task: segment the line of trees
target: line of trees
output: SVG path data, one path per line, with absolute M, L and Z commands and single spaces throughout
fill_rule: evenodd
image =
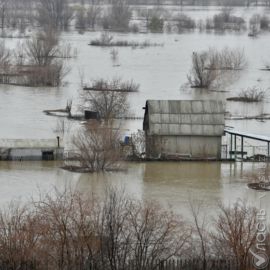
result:
M 207 262 L 210 258 L 215 259 L 219 258 L 236 260 L 235 270 L 247 270 L 250 249 L 254 248 L 256 241 L 256 218 L 257 210 L 239 201 L 230 207 L 220 204 L 215 218 L 209 217 L 201 217 L 201 209 L 191 203 L 191 216 L 193 221 L 189 222 L 169 211 L 163 209 L 156 203 L 152 201 L 137 201 L 127 196 L 123 190 L 108 189 L 103 199 L 97 197 L 93 195 L 80 194 L 76 192 L 56 192 L 43 196 L 25 205 L 12 203 L 5 209 L 0 211 L 0 262 L 4 262 L 8 269 L 18 269 L 27 263 L 32 263 L 32 269 L 64 270 L 68 269 L 121 270 L 130 268 L 140 270 L 154 270 L 161 261 L 166 261 L 172 258 L 192 259 L 199 260 L 203 270 L 207 269 Z M 269 254 L 269 247 L 267 247 L 266 253 Z
M 66 65 L 65 59 L 73 56 L 73 53 L 69 45 L 59 45 L 58 37 L 56 33 L 52 31 L 48 31 L 46 32 L 40 32 L 23 43 L 19 43 L 15 49 L 11 50 L 6 47 L 3 41 L 0 46 L 0 79 L 1 83 L 22 85 L 29 86 L 59 86 L 62 82 L 64 76 L 68 73 L 69 69 Z

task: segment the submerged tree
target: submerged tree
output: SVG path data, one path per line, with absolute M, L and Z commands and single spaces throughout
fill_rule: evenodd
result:
M 73 137 L 73 145 L 75 149 L 76 155 L 76 159 L 80 162 L 80 166 L 84 169 L 91 171 L 89 172 L 114 170 L 119 169 L 121 157 L 120 152 L 120 141 L 119 130 L 114 129 L 110 126 L 104 125 L 106 126 L 101 125 L 98 123 L 87 124 L 84 131 L 82 133 L 81 131 Z
M 208 51 L 204 51 L 199 53 L 194 52 L 192 56 L 192 68 L 188 76 L 188 80 L 191 86 L 197 88 L 210 88 L 218 84 L 218 81 L 222 81 L 223 86 L 227 84 L 222 79 L 226 77 L 227 83 L 232 80 L 234 72 L 241 70 L 245 68 L 247 64 L 246 58 L 243 50 L 238 49 L 234 49 L 224 48 L 223 50 L 219 51 L 210 48 Z
M 110 8 L 108 14 L 102 19 L 106 21 L 107 21 L 108 27 L 118 31 L 127 31 L 129 27 L 129 23 L 131 18 L 132 13 L 130 8 L 126 0 L 113 0 Z
M 216 63 L 212 62 L 210 58 L 210 55 L 206 52 L 198 53 L 194 52 L 192 56 L 192 68 L 189 75 L 188 76 L 188 80 L 190 84 L 192 87 L 201 88 L 209 88 L 214 83 L 218 76 L 218 73 Z
M 38 14 L 37 19 L 40 25 L 47 28 L 58 29 L 63 29 L 68 27 L 73 15 L 73 11 L 69 4 L 67 0 L 38 0 L 38 10 L 37 8 Z
M 131 92 L 137 91 L 139 86 L 131 81 L 123 82 L 119 79 L 113 79 L 112 81 L 100 80 L 95 81 L 93 85 L 89 89 L 85 88 L 83 95 L 83 99 L 86 106 L 90 108 L 90 109 L 99 113 L 100 117 L 107 121 L 114 118 L 126 116 L 124 115 L 127 114 L 129 107 L 128 98 L 128 94 Z

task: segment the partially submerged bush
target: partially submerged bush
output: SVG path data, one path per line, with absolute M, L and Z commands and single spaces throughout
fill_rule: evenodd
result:
M 75 55 L 76 52 L 72 52 L 71 46 L 69 44 L 60 46 L 58 44 L 58 40 L 54 32 L 48 31 L 50 32 L 41 32 L 21 45 L 19 43 L 12 58 L 10 53 L 5 53 L 1 47 L 0 50 L 1 69 L 0 78 L 1 83 L 28 86 L 58 86 L 61 84 L 62 80 L 69 70 L 65 64 L 63 58 L 69 58 Z
M 174 19 L 177 21 L 176 25 L 178 32 L 180 32 L 184 30 L 191 30 L 196 28 L 196 25 L 195 20 L 194 20 L 190 17 L 185 14 L 181 14 L 176 18 Z
M 95 80 L 91 86 L 89 87 L 85 87 L 84 90 L 101 91 L 107 91 L 126 92 L 138 92 L 139 90 L 140 85 L 135 83 L 134 82 L 133 80 L 127 81 L 122 81 L 122 80 L 118 78 L 115 78 L 110 81 L 102 79 Z
M 162 44 L 156 43 L 152 43 L 146 40 L 142 42 L 129 41 L 125 40 L 112 40 L 115 38 L 107 32 L 103 32 L 99 38 L 91 41 L 89 45 L 93 46 L 110 47 L 123 47 L 142 48 L 160 46 L 162 46 Z
M 150 19 L 147 25 L 147 27 L 150 31 L 151 32 L 155 33 L 159 33 L 163 32 L 164 24 L 164 20 L 163 18 L 156 15 L 153 15 Z
M 116 0 L 112 1 L 112 4 L 109 9 L 108 13 L 103 15 L 102 22 L 103 20 L 103 25 L 104 29 L 111 29 L 115 31 L 127 31 L 129 28 L 129 24 L 131 17 L 132 13 L 130 8 L 126 0 Z
M 249 102 L 261 102 L 265 100 L 266 96 L 266 90 L 263 90 L 255 86 L 254 86 L 241 91 L 237 97 L 233 97 L 226 99 L 232 101 Z
M 89 172 L 106 171 L 119 170 L 121 157 L 120 152 L 120 135 L 119 130 L 113 128 L 109 126 L 103 126 L 98 123 L 86 125 L 84 132 L 80 131 L 73 137 L 72 141 L 73 147 L 75 151 L 75 158 L 79 161 L 81 169 Z
M 249 25 L 249 33 L 248 35 L 252 37 L 256 37 L 260 31 L 260 15 L 256 14 L 255 14 L 250 18 Z
M 188 76 L 188 80 L 191 86 L 191 87 L 202 88 L 209 88 L 213 83 L 216 79 L 218 75 L 218 73 L 214 65 L 214 63 L 211 63 L 209 55 L 207 52 L 198 53 L 194 52 L 192 56 L 192 68 L 190 73 Z
M 219 51 L 218 51 L 214 49 L 209 49 L 209 53 L 211 60 L 211 62 L 215 63 L 215 68 L 221 70 L 241 70 L 245 68 L 247 64 L 247 62 L 245 54 L 243 49 L 231 49 L 227 47 L 225 47 L 225 48 Z
M 132 81 L 123 82 L 122 80 L 118 79 L 114 79 L 110 81 L 102 80 L 102 79 L 94 82 L 92 87 L 85 87 L 83 93 L 83 97 L 85 106 L 91 110 L 99 113 L 100 117 L 104 119 L 107 122 L 115 118 L 119 118 L 123 117 L 127 114 L 129 106 L 128 99 L 128 94 L 131 92 L 137 91 L 139 86 Z
M 245 56 L 243 51 L 238 49 L 230 49 L 226 48 L 221 51 L 217 51 L 213 49 L 209 49 L 208 51 L 204 51 L 200 53 L 194 52 L 192 56 L 192 68 L 188 76 L 188 80 L 191 86 L 197 88 L 209 88 L 213 86 L 216 82 L 219 79 L 226 73 L 229 71 L 234 71 L 243 69 L 246 65 L 246 61 Z
M 224 8 L 221 12 L 220 14 L 214 15 L 213 19 L 207 19 L 206 25 L 206 29 L 212 29 L 221 31 L 228 30 L 238 30 L 238 31 L 244 28 L 245 28 L 245 21 L 243 18 L 236 16 L 232 15 L 232 9 L 230 8 Z

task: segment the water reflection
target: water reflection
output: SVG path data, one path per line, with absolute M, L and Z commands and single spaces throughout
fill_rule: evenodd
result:
M 204 201 L 207 206 L 208 212 L 212 213 L 216 212 L 218 201 L 228 204 L 235 202 L 238 198 L 246 200 L 253 205 L 259 207 L 259 199 L 260 193 L 247 188 L 247 183 L 253 180 L 255 176 L 269 170 L 264 163 L 242 163 L 238 162 L 234 163 L 210 162 L 161 162 L 129 163 L 127 171 L 114 173 L 83 174 L 77 173 L 72 173 L 58 168 L 60 163 L 50 162 L 0 162 L 0 204 L 2 205 L 12 199 L 19 199 L 26 200 L 31 196 L 37 196 L 40 190 L 43 192 L 49 192 L 53 190 L 54 186 L 60 189 L 71 188 L 86 194 L 94 193 L 103 196 L 107 187 L 110 186 L 116 187 L 120 190 L 124 189 L 129 194 L 140 200 L 147 200 L 152 199 L 157 201 L 165 207 L 169 207 L 178 213 L 188 217 L 189 216 L 188 203 L 190 199 Z M 270 203 L 270 193 L 265 193 L 266 195 L 262 202 L 262 207 L 267 207 Z

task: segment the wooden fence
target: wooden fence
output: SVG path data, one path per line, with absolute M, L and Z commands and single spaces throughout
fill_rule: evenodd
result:
M 270 270 L 270 266 L 269 264 L 264 268 L 255 268 L 250 260 L 247 267 L 240 269 L 234 261 L 230 260 L 208 260 L 206 263 L 206 268 L 203 267 L 202 261 L 189 259 L 190 260 L 175 260 L 171 259 L 171 260 L 155 262 L 155 263 L 148 267 L 141 267 L 135 264 L 131 264 L 123 268 L 119 268 L 119 270 L 252 270 L 261 269 Z M 0 262 L 0 270 L 57 270 L 49 265 L 44 266 L 39 266 L 39 264 L 31 262 L 23 263 L 15 265 L 12 263 Z M 99 267 L 95 267 L 93 264 L 85 263 L 84 267 L 81 266 L 77 268 L 72 266 L 72 270 L 101 270 L 99 269 L 106 270 L 111 270 L 110 266 L 103 268 Z M 67 269 L 71 269 L 69 265 L 65 267 L 60 268 L 64 270 Z

